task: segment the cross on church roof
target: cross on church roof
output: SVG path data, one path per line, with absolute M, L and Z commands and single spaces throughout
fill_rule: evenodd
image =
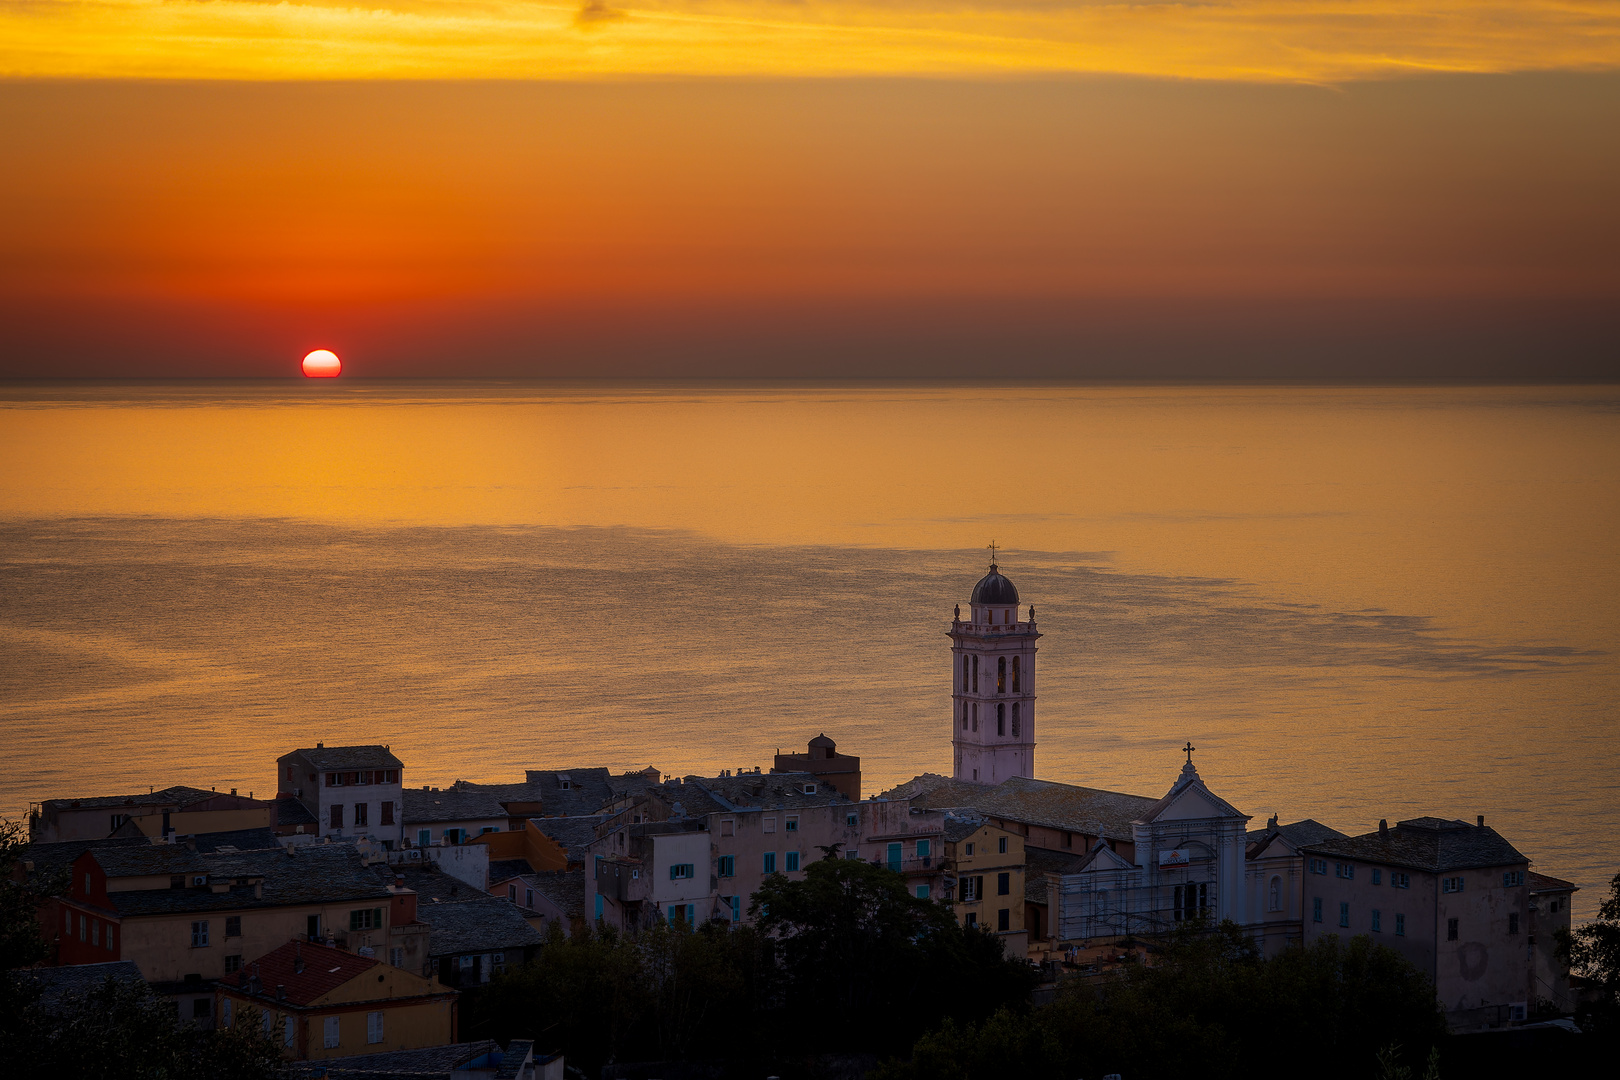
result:
M 997 566 L 997 555 L 999 548 L 998 544 L 993 540 L 986 546 L 991 553 L 991 567 Z
M 1197 749 L 1188 741 L 1184 747 L 1184 751 L 1187 755 L 1187 763 L 1191 765 L 1191 755 Z

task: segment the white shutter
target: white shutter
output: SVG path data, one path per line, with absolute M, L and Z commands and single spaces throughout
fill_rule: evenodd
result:
M 339 1017 L 335 1016 L 329 1016 L 324 1019 L 324 1048 L 337 1048 L 340 1042 Z
M 283 1014 L 282 1020 L 284 1025 L 283 1033 L 284 1043 L 288 1048 L 294 1046 L 297 1027 L 297 1021 L 294 1016 Z
M 368 1012 L 368 1044 L 380 1044 L 384 1038 L 384 1013 L 380 1011 Z

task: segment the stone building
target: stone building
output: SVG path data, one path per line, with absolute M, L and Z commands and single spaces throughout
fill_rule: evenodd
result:
M 1032 607 L 1027 620 L 1021 620 L 1018 590 L 993 562 L 970 596 L 968 619 L 963 620 L 959 605 L 951 625 L 953 705 L 952 717 L 954 777 L 973 782 L 994 784 L 1011 777 L 1034 776 L 1035 726 L 1035 643 L 1039 638 Z
M 299 801 L 316 819 L 319 835 L 336 839 L 368 838 L 377 840 L 389 849 L 400 847 L 403 838 L 402 813 L 403 765 L 384 745 L 343 746 L 328 748 L 318 742 L 314 748 L 294 750 L 278 759 L 278 795 L 289 795 Z

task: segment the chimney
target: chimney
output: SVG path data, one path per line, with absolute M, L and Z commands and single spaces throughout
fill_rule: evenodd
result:
M 414 890 L 406 889 L 402 884 L 396 886 L 390 924 L 394 926 L 412 924 L 418 922 L 418 895 Z
M 236 796 L 237 794 L 237 789 L 232 787 L 231 792 L 230 792 L 232 796 Z
M 1485 816 L 1481 814 L 1477 816 L 1477 827 L 1484 827 L 1485 823 Z
M 319 749 L 324 749 L 324 743 L 318 741 L 316 748 Z
M 1387 839 L 1389 834 L 1387 819 L 1380 819 L 1379 826 L 1379 833 L 1380 839 Z

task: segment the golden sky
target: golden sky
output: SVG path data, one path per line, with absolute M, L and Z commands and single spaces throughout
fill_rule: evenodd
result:
M 1440 72 L 1590 71 L 1612 69 L 1620 59 L 1620 4 L 1607 0 L 1221 0 L 1200 3 L 899 0 L 878 3 L 691 0 L 565 5 L 487 0 L 421 0 L 277 3 L 218 0 L 7 0 L 0 4 L 0 72 L 11 76 L 242 79 L 490 78 L 546 79 L 654 74 L 767 76 L 1087 72 L 1213 79 L 1335 81 Z

